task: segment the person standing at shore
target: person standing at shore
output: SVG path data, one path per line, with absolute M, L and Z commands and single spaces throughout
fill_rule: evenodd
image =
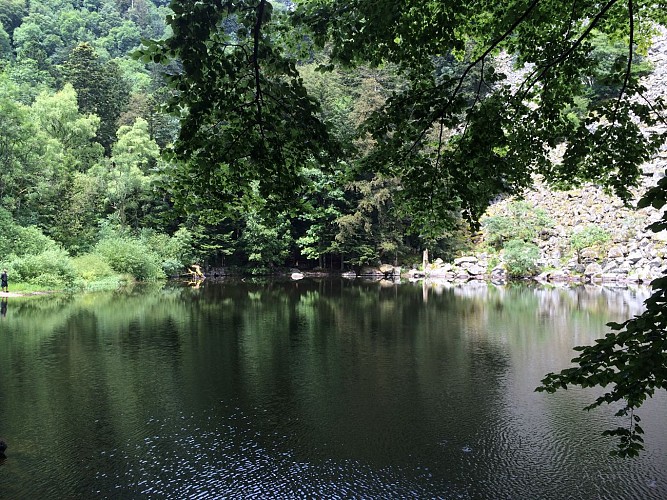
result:
M 8 292 L 8 277 L 7 270 L 3 268 L 2 274 L 0 274 L 0 283 L 2 292 Z

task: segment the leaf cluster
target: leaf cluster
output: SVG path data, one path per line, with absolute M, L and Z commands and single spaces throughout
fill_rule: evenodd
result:
M 252 1 L 248 0 L 207 2 L 193 2 L 177 0 L 171 3 L 174 14 L 167 19 L 174 36 L 161 42 L 149 42 L 141 53 L 146 60 L 164 61 L 166 57 L 175 57 L 181 64 L 181 70 L 170 76 L 170 83 L 176 93 L 170 108 L 181 115 L 181 131 L 173 149 L 174 157 L 184 163 L 184 170 L 175 174 L 174 183 L 181 189 L 176 192 L 180 203 L 188 205 L 194 194 L 213 204 L 227 203 L 232 207 L 247 199 L 255 185 L 264 198 L 272 199 L 274 206 L 293 206 L 296 199 L 294 193 L 305 182 L 299 171 L 313 156 L 325 164 L 334 152 L 327 129 L 319 118 L 319 105 L 306 91 L 291 51 L 281 43 L 284 13 L 275 11 L 268 0 Z

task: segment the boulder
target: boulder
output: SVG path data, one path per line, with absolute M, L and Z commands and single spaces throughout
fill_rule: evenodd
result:
M 610 259 L 622 258 L 625 254 L 625 249 L 621 246 L 617 245 L 609 249 L 607 257 Z
M 395 274 L 395 267 L 389 264 L 383 264 L 379 267 L 379 271 L 386 276 Z
M 365 266 L 364 265 L 359 272 L 360 277 L 361 276 L 383 276 L 384 274 L 378 269 L 373 267 Z
M 599 255 L 597 250 L 593 248 L 587 248 L 583 250 L 582 250 L 580 255 L 582 259 L 595 259 L 599 258 Z
M 432 278 L 451 279 L 455 275 L 451 271 L 444 268 L 439 268 L 431 270 L 428 274 L 428 276 Z
M 609 273 L 616 272 L 619 268 L 619 266 L 617 262 L 612 260 L 613 261 L 610 261 L 605 265 L 603 269 L 603 273 Z
M 474 276 L 480 276 L 485 274 L 486 272 L 486 268 L 479 265 L 477 265 L 473 264 L 466 269 L 468 273 Z
M 458 266 L 459 266 L 465 263 L 476 263 L 478 262 L 478 258 L 473 256 L 468 256 L 466 257 L 461 257 L 454 260 L 454 264 Z
M 587 266 L 586 267 L 584 271 L 584 275 L 589 276 L 601 276 L 603 271 L 603 270 L 600 264 L 596 263 L 592 263 Z
M 553 282 L 565 282 L 570 280 L 570 276 L 569 275 L 566 271 L 560 270 L 556 270 L 549 273 L 549 280 Z
M 641 252 L 637 250 L 633 250 L 627 255 L 626 259 L 633 265 L 642 260 L 643 256 Z

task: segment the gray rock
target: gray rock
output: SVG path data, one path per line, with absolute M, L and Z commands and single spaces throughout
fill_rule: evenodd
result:
M 478 262 L 478 258 L 473 256 L 469 256 L 465 257 L 461 257 L 454 260 L 454 265 L 460 265 L 464 263 L 474 263 Z
M 486 268 L 478 265 L 472 265 L 466 269 L 469 274 L 476 276 L 484 275 L 486 272 Z
M 619 245 L 618 245 L 609 249 L 607 256 L 607 257 L 611 259 L 614 258 L 620 258 L 624 257 L 625 253 L 625 248 Z
M 587 266 L 586 267 L 584 271 L 584 275 L 589 276 L 601 276 L 603 271 L 603 270 L 600 264 L 596 263 L 592 263 Z
M 555 282 L 562 282 L 569 281 L 570 277 L 568 273 L 564 271 L 560 270 L 556 270 L 551 272 L 549 276 L 549 280 Z
M 619 268 L 618 262 L 614 261 L 609 261 L 603 268 L 603 273 L 607 273 L 618 272 Z
M 366 267 L 362 267 L 359 273 L 360 276 L 382 276 L 384 275 L 379 269 L 371 267 L 365 266 Z
M 379 271 L 385 275 L 392 275 L 396 272 L 394 266 L 387 264 L 382 264 L 379 269 Z M 400 269 L 399 267 L 399 271 L 400 273 Z
M 581 255 L 582 259 L 595 259 L 599 258 L 599 254 L 597 250 L 592 248 L 587 248 L 581 251 Z
M 634 265 L 638 263 L 639 261 L 643 259 L 643 255 L 640 251 L 636 250 L 632 250 L 626 257 L 627 261 Z
M 449 279 L 450 275 L 452 275 L 451 271 L 443 268 L 432 269 L 428 274 L 430 278 L 436 278 Z

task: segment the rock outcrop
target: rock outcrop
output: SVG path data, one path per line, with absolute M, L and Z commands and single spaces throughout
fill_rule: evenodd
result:
M 525 193 L 523 199 L 531 206 L 545 211 L 554 224 L 534 241 L 540 250 L 540 266 L 544 271 L 536 278 L 547 281 L 630 282 L 647 283 L 667 273 L 667 231 L 653 233 L 646 228 L 661 218 L 662 212 L 652 208 L 638 210 L 626 205 L 618 198 L 605 192 L 600 186 L 590 185 L 567 191 L 553 191 L 537 179 L 534 188 Z M 501 280 L 507 279 L 503 263 L 485 254 L 457 258 L 453 263 L 433 263 L 422 271 L 412 271 L 411 277 L 427 276 L 450 280 L 486 279 Z M 667 29 L 660 29 L 647 56 L 655 70 L 642 82 L 647 90 L 645 97 L 651 101 L 667 95 Z M 610 241 L 603 247 L 585 249 L 576 256 L 570 244 L 570 238 L 574 231 L 587 226 L 597 226 L 610 235 Z M 663 147 L 653 159 L 644 165 L 641 184 L 634 192 L 636 203 L 644 192 L 664 176 L 667 169 L 667 148 Z M 508 212 L 508 204 L 514 200 L 509 198 L 498 202 L 489 208 L 487 215 L 502 215 Z M 658 122 L 650 131 L 667 134 L 667 125 Z

